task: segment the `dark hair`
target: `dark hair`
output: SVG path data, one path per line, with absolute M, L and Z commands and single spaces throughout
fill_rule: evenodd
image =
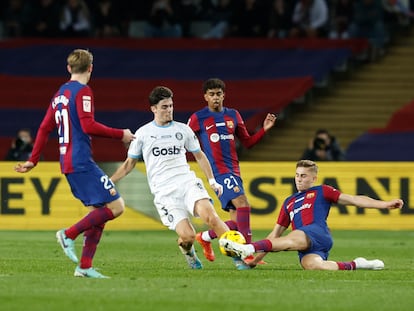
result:
M 162 100 L 164 99 L 173 97 L 173 92 L 169 88 L 162 86 L 156 86 L 151 92 L 149 96 L 149 102 L 151 106 L 156 105 Z
M 315 136 L 317 136 L 321 134 L 328 134 L 326 135 L 331 136 L 328 130 L 326 129 L 320 128 L 322 129 L 318 129 L 315 133 Z
M 225 91 L 225 82 L 218 78 L 212 78 L 207 80 L 203 83 L 203 87 L 202 88 L 204 93 L 208 92 L 207 91 L 207 90 L 214 89 L 223 89 L 221 90 Z

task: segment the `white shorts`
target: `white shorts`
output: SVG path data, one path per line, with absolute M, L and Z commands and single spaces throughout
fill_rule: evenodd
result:
M 154 193 L 154 202 L 161 220 L 163 224 L 171 230 L 174 230 L 179 222 L 184 219 L 188 219 L 190 215 L 196 217 L 199 215 L 194 215 L 195 202 L 201 199 L 211 199 L 200 178 L 196 178 L 184 183 L 177 182 L 161 189 L 156 193 Z

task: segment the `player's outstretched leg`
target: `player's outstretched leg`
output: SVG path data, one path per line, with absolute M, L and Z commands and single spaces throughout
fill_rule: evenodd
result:
M 56 237 L 58 242 L 61 246 L 63 250 L 67 257 L 75 263 L 78 263 L 78 259 L 75 252 L 74 244 L 74 240 L 71 239 L 67 237 L 65 233 L 65 229 L 60 230 L 56 232 Z
M 220 246 L 224 248 L 227 251 L 236 253 L 236 257 L 240 257 L 242 259 L 246 258 L 254 253 L 254 246 L 253 248 L 251 244 L 243 244 L 237 243 L 227 239 L 222 238 L 219 241 Z
M 378 259 L 370 260 L 360 257 L 359 257 L 355 259 L 354 260 L 356 269 L 361 269 L 376 270 L 380 270 L 384 269 L 384 262 Z
M 205 241 L 202 236 L 204 232 L 200 232 L 196 234 L 196 239 L 197 241 L 201 246 L 203 250 L 203 253 L 206 259 L 210 261 L 214 261 L 215 259 L 215 255 L 210 241 Z

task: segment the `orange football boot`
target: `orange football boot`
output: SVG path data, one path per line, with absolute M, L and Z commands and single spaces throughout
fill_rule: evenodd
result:
M 211 245 L 211 242 L 204 241 L 202 238 L 202 233 L 200 232 L 196 234 L 196 239 L 199 243 L 201 246 L 203 250 L 203 253 L 206 259 L 210 261 L 214 261 L 215 260 L 215 256 L 214 251 Z

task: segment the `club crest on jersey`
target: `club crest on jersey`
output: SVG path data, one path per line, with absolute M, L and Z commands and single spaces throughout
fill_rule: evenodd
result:
M 315 193 L 314 192 L 310 192 L 312 193 L 308 193 L 306 196 L 306 199 L 311 199 L 315 197 Z
M 175 135 L 176 139 L 178 140 L 182 140 L 183 138 L 183 134 L 181 132 L 177 132 Z
M 233 128 L 234 126 L 234 122 L 232 120 L 228 120 L 227 122 L 226 120 L 226 126 L 229 128 Z
M 236 185 L 233 189 L 233 190 L 235 193 L 239 193 L 240 192 L 240 188 L 237 186 Z
M 117 192 L 115 188 L 111 188 L 109 191 L 111 196 L 114 196 L 118 193 Z

